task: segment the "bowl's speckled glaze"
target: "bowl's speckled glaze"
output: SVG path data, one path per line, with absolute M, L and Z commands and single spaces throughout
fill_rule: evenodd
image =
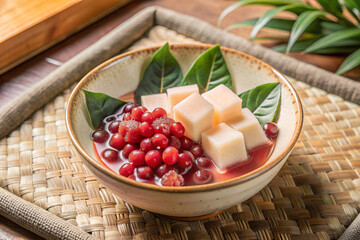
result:
M 67 108 L 66 119 L 67 130 L 72 141 L 82 158 L 84 163 L 91 171 L 98 180 L 124 200 L 138 207 L 160 214 L 178 217 L 195 217 L 210 214 L 228 208 L 249 198 L 266 186 L 275 176 L 286 161 L 298 138 L 302 126 L 303 116 L 300 100 L 290 83 L 275 69 L 263 62 L 253 57 L 237 51 L 222 47 L 223 54 L 233 78 L 235 90 L 237 94 L 261 84 L 272 82 L 282 82 L 281 104 L 277 121 L 280 131 L 274 151 L 267 162 L 261 167 L 249 173 L 226 181 L 204 185 L 179 187 L 162 187 L 150 184 L 141 183 L 125 178 L 103 166 L 96 158 L 90 137 L 92 130 L 88 123 L 84 97 L 81 88 L 97 92 L 102 92 L 114 97 L 118 97 L 135 90 L 140 80 L 141 73 L 153 54 L 159 47 L 153 47 L 122 54 L 107 61 L 93 70 L 83 78 L 75 88 L 70 97 Z M 179 62 L 184 74 L 186 72 L 195 58 L 212 45 L 205 44 L 175 44 L 170 46 L 173 54 Z

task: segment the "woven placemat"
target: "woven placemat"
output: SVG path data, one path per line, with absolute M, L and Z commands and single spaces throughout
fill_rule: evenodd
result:
M 290 78 L 302 101 L 305 115 L 302 134 L 291 155 L 280 172 L 268 186 L 247 201 L 231 208 L 219 215 L 203 221 L 183 222 L 162 218 L 124 202 L 97 181 L 82 163 L 78 154 L 70 142 L 65 129 L 65 108 L 71 89 L 70 87 L 37 111 L 18 128 L 0 141 L 0 187 L 46 210 L 46 214 L 39 210 L 39 218 L 49 219 L 48 225 L 36 226 L 37 220 L 32 223 L 19 222 L 24 226 L 47 238 L 74 239 L 90 239 L 86 232 L 99 239 L 337 239 L 356 217 L 360 209 L 360 181 L 359 177 L 360 159 L 360 106 L 299 81 Z M 194 41 L 164 27 L 153 27 L 147 34 L 145 38 L 133 44 L 132 49 L 152 45 L 159 45 L 166 41 L 173 42 Z M 60 226 L 63 222 L 45 216 L 57 216 L 75 226 L 67 235 L 59 229 L 59 234 L 45 228 Z M 0 197 L 0 204 L 9 199 L 7 207 L 13 202 L 18 204 L 17 199 Z M 24 210 L 13 208 L 20 215 L 25 215 Z M 5 209 L 0 207 L 2 214 L 10 212 Z M 76 229 L 82 229 L 79 234 L 74 236 Z

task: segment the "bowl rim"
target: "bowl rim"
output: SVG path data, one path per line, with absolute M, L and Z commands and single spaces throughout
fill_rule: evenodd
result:
M 260 167 L 248 173 L 234 178 L 219 182 L 207 184 L 177 187 L 160 186 L 153 184 L 138 182 L 123 176 L 112 171 L 102 164 L 98 160 L 91 157 L 82 147 L 75 134 L 71 124 L 70 114 L 72 111 L 73 105 L 72 103 L 77 93 L 81 90 L 83 85 L 90 77 L 98 72 L 98 71 L 111 65 L 119 59 L 135 54 L 148 51 L 154 51 L 160 48 L 162 46 L 152 46 L 120 54 L 104 62 L 93 69 L 82 78 L 73 90 L 69 98 L 66 109 L 66 117 L 65 119 L 67 131 L 73 144 L 79 153 L 84 157 L 81 159 L 86 161 L 102 173 L 118 181 L 131 186 L 149 190 L 153 190 L 162 192 L 183 193 L 199 192 L 208 191 L 212 191 L 230 187 L 237 184 L 246 182 L 268 171 L 278 165 L 281 161 L 293 148 L 300 134 L 303 123 L 303 111 L 301 102 L 299 97 L 292 85 L 281 73 L 268 64 L 250 55 L 236 50 L 221 46 L 221 50 L 232 53 L 241 55 L 246 58 L 256 62 L 270 70 L 275 74 L 275 80 L 282 83 L 282 87 L 288 88 L 292 99 L 293 97 L 292 105 L 295 105 L 296 124 L 294 133 L 290 141 L 284 150 L 275 158 L 271 162 L 267 162 Z M 214 46 L 213 44 L 197 43 L 173 43 L 169 45 L 171 49 L 178 48 L 204 48 L 204 50 Z

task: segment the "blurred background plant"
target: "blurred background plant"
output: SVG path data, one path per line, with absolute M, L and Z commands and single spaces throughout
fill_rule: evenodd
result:
M 229 30 L 243 26 L 253 26 L 252 30 L 250 34 L 250 40 L 256 40 L 256 37 L 262 28 L 268 28 L 281 30 L 289 32 L 289 38 L 283 39 L 285 43 L 273 47 L 274 50 L 281 52 L 298 52 L 322 54 L 344 54 L 348 55 L 344 61 L 337 70 L 337 74 L 342 74 L 360 65 L 360 0 L 314 0 L 309 3 L 298 0 L 240 0 L 225 9 L 218 18 L 218 27 L 220 27 L 224 18 L 239 7 L 247 5 L 269 5 L 274 7 L 264 13 L 261 17 L 249 19 L 229 25 L 224 30 Z M 295 19 L 275 18 L 277 14 L 284 11 L 293 13 L 296 17 Z M 274 35 L 268 39 L 278 39 Z

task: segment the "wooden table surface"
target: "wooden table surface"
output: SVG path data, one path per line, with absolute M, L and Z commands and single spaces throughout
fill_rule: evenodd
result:
M 216 26 L 217 19 L 221 12 L 234 1 L 224 0 L 148 0 L 140 1 L 134 0 L 133 2 L 109 15 L 53 47 L 38 55 L 4 74 L 0 75 L 0 107 L 9 101 L 19 95 L 26 89 L 42 79 L 45 76 L 75 55 L 83 50 L 137 12 L 146 7 L 155 5 L 178 11 L 179 12 L 197 17 Z M 39 237 L 10 221 L 0 216 L 0 239 L 39 239 Z M 322 56 L 312 55 L 291 54 L 292 56 L 307 62 L 309 62 L 331 71 L 335 71 L 337 67 L 341 64 L 343 57 L 337 56 L 326 57 Z M 238 21 L 259 16 L 270 8 L 267 7 L 250 6 L 242 8 L 231 14 L 224 21 L 224 26 Z M 247 38 L 250 32 L 250 28 L 245 27 L 231 31 L 235 34 Z M 346 75 L 355 79 L 360 80 L 360 69 L 353 71 Z M 260 43 L 266 46 L 272 46 L 275 42 L 268 42 L 264 41 Z M 260 32 L 264 36 L 269 35 L 269 30 Z

